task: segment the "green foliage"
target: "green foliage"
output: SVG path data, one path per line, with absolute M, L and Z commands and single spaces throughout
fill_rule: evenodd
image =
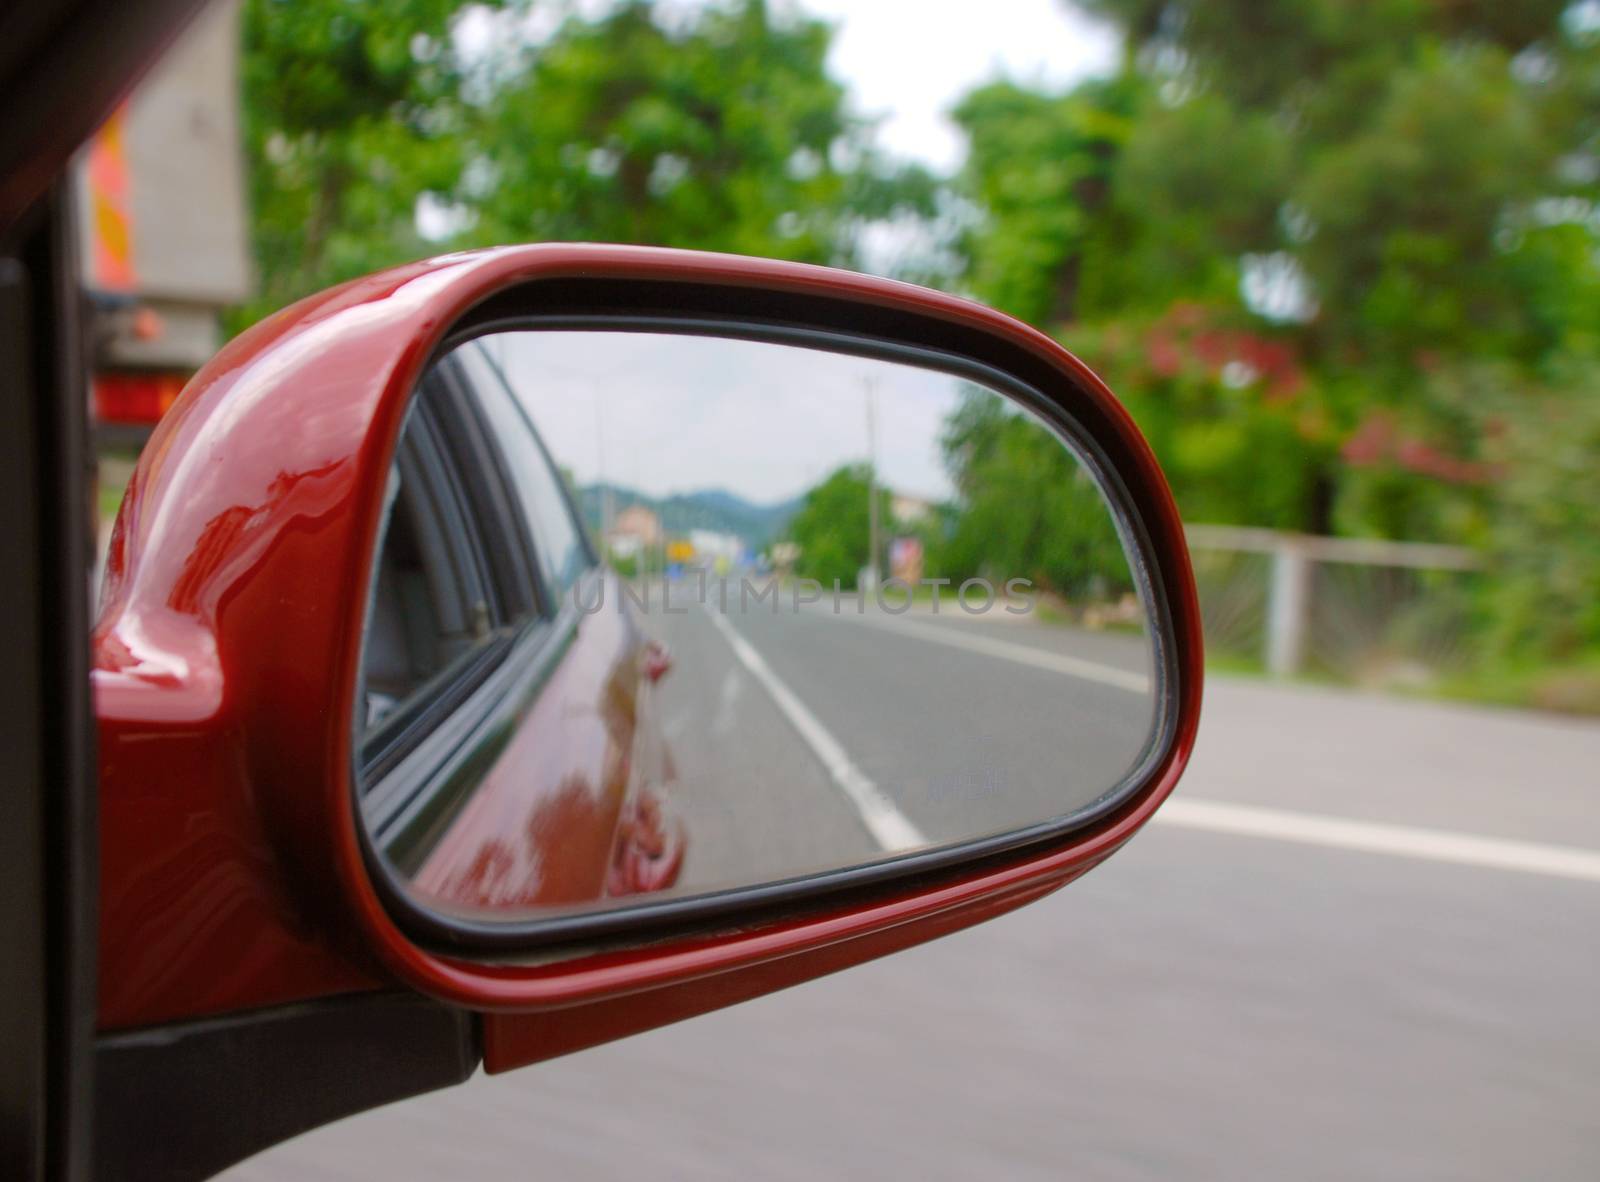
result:
M 786 530 L 787 538 L 801 548 L 794 572 L 830 588 L 836 579 L 841 589 L 855 589 L 860 569 L 867 565 L 870 548 L 870 470 L 864 465 L 847 465 L 836 470 L 806 494 L 802 503 Z M 886 490 L 878 489 L 879 517 L 885 541 L 890 518 L 890 497 Z
M 1339 457 L 1327 424 L 1306 389 L 1310 379 L 1281 335 L 1268 333 L 1236 313 L 1223 318 L 1202 304 L 1181 303 L 1152 320 L 1126 318 L 1099 325 L 1079 325 L 1063 331 L 1065 342 L 1116 383 L 1117 390 L 1161 459 L 1187 521 L 1297 529 L 1329 512 L 1329 471 Z
M 869 219 L 930 209 L 932 182 L 917 169 L 890 169 L 869 150 L 865 125 L 845 115 L 842 88 L 824 69 L 831 30 L 818 21 L 774 17 L 762 0 L 701 10 L 689 26 L 671 32 L 656 21 L 651 4 L 634 0 L 594 25 L 571 19 L 487 105 L 477 139 L 477 171 L 455 194 L 479 215 L 470 242 L 535 239 L 596 240 L 676 245 L 846 265 L 855 260 L 855 232 Z
M 958 185 L 980 216 L 963 244 L 972 291 L 1059 335 L 1109 377 L 1153 442 L 1188 519 L 1458 542 L 1490 548 L 1498 567 L 1482 612 L 1501 652 L 1560 654 L 1598 644 L 1578 587 L 1595 596 L 1589 553 L 1597 497 L 1574 472 L 1600 467 L 1600 449 L 1589 430 L 1600 372 L 1600 35 L 1562 0 L 1523 3 L 1313 0 L 1079 0 L 1122 30 L 1127 50 L 1120 75 L 1052 96 L 1000 82 L 972 92 L 956 113 L 973 146 Z
M 446 48 L 450 18 L 459 6 L 450 0 L 391 0 L 381 5 L 351 0 L 247 0 L 243 12 L 242 98 L 258 297 L 233 317 L 236 329 L 324 286 L 428 252 L 415 227 L 415 204 L 423 192 L 449 187 L 462 167 L 459 142 L 450 132 L 460 123 L 459 72 Z
M 1052 324 L 1096 314 L 1101 307 L 1127 299 L 1123 284 L 1129 277 L 1150 278 L 1148 272 L 1119 265 L 1134 226 L 1125 225 L 1112 198 L 1116 164 L 1149 104 L 1141 80 L 1127 76 L 1109 81 L 1091 81 L 1064 96 L 1039 95 L 1009 82 L 996 82 L 969 93 L 953 112 L 954 121 L 967 133 L 970 153 L 960 187 L 982 214 L 961 243 L 969 263 L 967 280 L 980 297 L 1036 324 Z
M 1298 180 L 1292 199 L 1318 229 L 1298 253 L 1324 305 L 1319 331 L 1376 359 L 1405 366 L 1419 349 L 1533 356 L 1553 343 L 1532 331 L 1523 283 L 1516 282 L 1518 253 L 1497 232 L 1523 201 L 1536 199 L 1541 178 L 1548 178 L 1559 146 L 1539 134 L 1538 111 L 1512 76 L 1504 52 L 1490 48 L 1464 48 L 1454 54 L 1431 53 L 1393 77 L 1367 126 L 1359 133 L 1324 147 Z
M 464 62 L 455 51 L 450 27 L 463 8 L 454 0 L 247 0 L 244 16 L 244 107 L 259 298 L 235 317 L 235 328 L 314 290 L 398 262 L 459 247 L 540 240 L 594 240 L 676 245 L 853 266 L 863 225 L 877 219 L 931 214 L 935 184 L 921 169 L 887 165 L 870 147 L 868 126 L 845 113 L 843 90 L 824 68 L 831 31 L 823 22 L 772 13 L 763 0 L 708 6 L 668 30 L 647 0 L 630 0 L 593 23 L 570 16 L 543 45 L 520 41 L 521 17 L 548 0 L 498 0 L 504 44 Z M 446 212 L 449 239 L 429 242 L 418 233 L 416 209 L 425 196 Z
M 1535 652 L 1566 663 L 1600 652 L 1600 418 L 1600 398 L 1595 397 L 1593 364 L 1557 363 L 1555 384 L 1508 394 L 1500 386 L 1495 397 L 1482 400 L 1477 407 L 1487 434 L 1485 457 L 1495 468 L 1497 492 L 1488 517 L 1488 552 L 1496 578 L 1492 591 L 1492 652 L 1507 659 Z
M 940 444 L 957 495 L 922 524 L 925 577 L 950 579 L 954 585 L 968 578 L 985 578 L 998 589 L 1012 578 L 1030 579 L 1036 588 L 1062 595 L 1072 602 L 1115 599 L 1133 590 L 1132 577 L 1110 512 L 1092 476 L 1049 429 L 983 387 L 970 387 L 945 425 Z M 801 547 L 794 573 L 828 586 L 853 587 L 870 551 L 869 471 L 864 464 L 839 467 L 806 494 L 785 535 Z M 885 545 L 890 531 L 891 497 L 880 488 L 879 511 Z
M 1394 70 L 1432 46 L 1465 42 L 1492 45 L 1512 54 L 1551 35 L 1570 0 L 1386 0 L 1275 0 L 1270 5 L 1254 0 L 1075 0 L 1075 5 L 1113 20 L 1128 36 L 1133 47 L 1149 66 L 1184 74 L 1194 85 L 1224 91 L 1245 107 L 1278 108 L 1292 100 L 1298 112 L 1321 121 L 1360 118 L 1352 108 L 1384 83 Z
M 1238 255 L 1273 242 L 1291 151 L 1290 139 L 1279 123 L 1263 113 L 1241 111 L 1217 94 L 1201 94 L 1175 108 L 1148 96 L 1112 172 L 1113 204 L 1117 222 L 1106 229 L 1117 236 L 1121 249 L 1111 253 L 1085 317 L 1097 318 L 1192 298 L 1230 305 L 1238 288 Z

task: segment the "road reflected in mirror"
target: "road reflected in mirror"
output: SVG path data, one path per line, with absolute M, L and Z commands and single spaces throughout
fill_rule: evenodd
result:
M 1082 817 L 1125 787 L 1156 741 L 1158 671 L 1145 597 L 1121 522 L 1081 445 L 984 382 L 922 363 L 784 343 L 659 332 L 527 329 L 479 338 L 451 350 L 423 381 L 395 463 L 366 636 L 358 736 L 362 816 L 370 839 L 408 900 L 430 914 L 519 923 L 866 873 L 980 842 L 1001 843 Z

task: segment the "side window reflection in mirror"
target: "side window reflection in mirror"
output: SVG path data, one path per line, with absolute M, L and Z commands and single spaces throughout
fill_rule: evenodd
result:
M 391 470 L 384 542 L 380 550 L 364 647 L 362 710 L 366 735 L 374 732 L 403 703 L 413 698 L 422 686 L 443 666 L 443 638 L 435 596 L 417 539 L 413 520 L 414 506 L 401 498 L 401 479 L 398 464 Z
M 356 725 L 363 792 L 369 789 L 451 711 L 463 687 L 477 679 L 528 615 L 501 592 L 492 557 L 506 539 L 496 537 L 497 523 L 480 511 L 459 457 L 462 425 L 441 381 L 435 375 L 423 384 L 402 435 L 390 474 L 383 527 L 375 559 L 363 647 L 361 682 Z
M 459 364 L 487 424 L 505 457 L 510 481 L 521 505 L 527 528 L 532 533 L 542 575 L 557 595 L 567 591 L 596 561 L 577 521 L 562 477 L 523 405 L 511 388 L 504 372 L 489 356 L 486 341 L 472 341 L 454 351 L 451 359 Z

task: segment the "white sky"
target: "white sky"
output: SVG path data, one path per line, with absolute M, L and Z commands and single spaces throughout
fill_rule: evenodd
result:
M 958 166 L 965 150 L 960 135 L 944 113 L 971 87 L 1004 75 L 1021 82 L 1061 88 L 1090 75 L 1111 72 L 1117 64 L 1118 42 L 1110 28 L 1070 8 L 1063 0 L 800 0 L 798 8 L 834 22 L 837 29 L 830 59 L 831 72 L 850 88 L 856 111 L 885 118 L 879 129 L 880 142 L 892 151 L 949 172 Z
M 569 468 L 580 485 L 600 479 L 655 496 L 720 487 L 762 505 L 798 496 L 842 464 L 866 460 L 868 448 L 867 403 L 870 383 L 877 419 L 876 451 L 879 479 L 892 490 L 937 500 L 951 495 L 937 443 L 942 424 L 960 397 L 958 378 L 905 365 L 762 342 L 622 332 L 530 331 L 495 335 L 486 342 L 528 410 L 558 465 Z

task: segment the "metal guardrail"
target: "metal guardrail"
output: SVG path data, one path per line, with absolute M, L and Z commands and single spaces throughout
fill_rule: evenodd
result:
M 1270 588 L 1268 595 L 1266 639 L 1266 668 L 1275 676 L 1292 676 L 1305 667 L 1311 618 L 1314 564 L 1337 563 L 1423 570 L 1475 571 L 1485 566 L 1481 554 L 1464 547 L 1426 543 L 1316 536 L 1260 528 L 1201 524 L 1184 527 L 1191 549 L 1263 554 L 1271 558 Z
M 1263 528 L 1217 525 L 1186 525 L 1185 532 L 1191 548 L 1276 554 L 1285 550 L 1294 550 L 1312 561 L 1444 570 L 1477 570 L 1485 566 L 1482 556 L 1469 548 L 1442 544 L 1369 539 L 1340 538 L 1300 534 Z

